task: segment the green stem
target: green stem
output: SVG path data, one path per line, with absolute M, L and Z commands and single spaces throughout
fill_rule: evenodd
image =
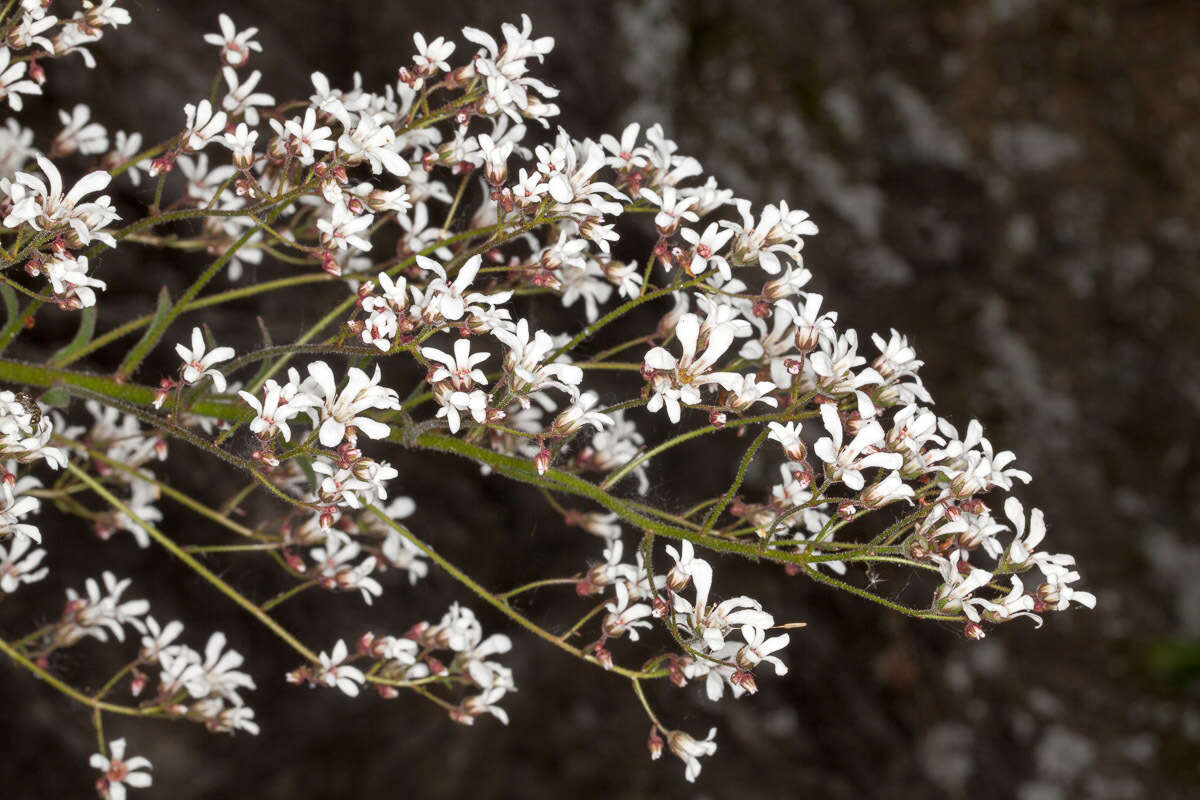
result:
M 316 655 L 258 606 L 228 584 L 150 523 L 140 518 L 124 503 L 113 495 L 85 471 L 72 463 L 68 463 L 67 468 L 114 508 L 127 516 L 161 546 L 220 591 L 256 618 L 273 633 L 308 661 L 315 663 L 320 662 Z

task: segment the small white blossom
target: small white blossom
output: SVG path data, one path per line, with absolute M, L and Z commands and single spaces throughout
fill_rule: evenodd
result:
M 200 328 L 194 327 L 191 334 L 191 347 L 177 343 L 175 347 L 177 353 L 184 362 L 182 376 L 185 384 L 196 384 L 206 375 L 210 377 L 217 392 L 222 393 L 226 391 L 226 381 L 224 376 L 214 365 L 233 359 L 235 355 L 233 348 L 225 346 L 217 347 L 209 352 Z

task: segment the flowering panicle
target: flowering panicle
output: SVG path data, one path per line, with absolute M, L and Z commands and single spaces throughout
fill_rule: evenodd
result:
M 145 149 L 140 132 L 110 131 L 87 104 L 64 110 L 46 142 L 13 119 L 0 128 L 0 211 L 8 280 L 34 301 L 6 326 L 5 347 L 41 314 L 80 310 L 78 335 L 39 365 L 0 359 L 0 378 L 45 394 L 0 390 L 0 597 L 50 577 L 55 541 L 36 524 L 44 502 L 84 520 L 109 547 L 161 545 L 278 635 L 304 660 L 286 680 L 357 696 L 369 687 L 385 699 L 409 689 L 432 700 L 462 725 L 489 714 L 506 723 L 515 677 L 500 659 L 514 644 L 459 604 L 398 636 L 364 635 L 313 653 L 269 612 L 302 592 L 321 593 L 325 601 L 389 605 L 438 566 L 502 614 L 569 654 L 630 680 L 652 719 L 651 757 L 670 749 L 693 782 L 717 743 L 662 726 L 641 689 L 643 681 L 701 682 L 710 701 L 756 693 L 763 674 L 787 675 L 785 650 L 798 623 L 780 623 L 753 596 L 717 596 L 709 550 L 749 557 L 895 607 L 875 592 L 876 570 L 905 570 L 927 582 L 928 603 L 902 609 L 911 616 L 959 623 L 970 639 L 1021 617 L 1041 627 L 1048 612 L 1096 606 L 1072 555 L 1049 550 L 1046 518 L 1011 495 L 1031 477 L 972 420 L 962 431 L 933 409 L 915 344 L 898 331 L 861 336 L 829 308 L 802 256 L 815 222 L 783 201 L 761 209 L 722 186 L 657 125 L 634 124 L 592 140 L 551 126 L 558 92 L 535 75 L 555 40 L 535 34 L 527 16 L 493 34 L 467 27 L 459 41 L 416 33 L 389 86 L 337 85 L 314 71 L 310 96 L 278 105 L 250 61 L 263 47 L 224 13 L 203 40 L 218 50 L 220 76 L 212 95 L 163 115 L 178 126 L 165 142 Z M 126 673 L 141 716 L 191 720 L 215 732 L 259 732 L 245 696 L 257 683 L 219 631 L 198 651 L 182 643 L 183 623 L 155 621 L 145 600 L 125 599 L 131 583 L 105 571 L 68 595 L 58 620 L 14 645 L 14 662 L 45 677 L 54 650 L 139 633 L 141 648 Z M 567 529 L 601 539 L 601 557 L 571 576 L 534 580 L 497 595 L 451 562 L 397 484 L 429 453 L 472 460 L 490 480 L 511 478 L 540 488 Z M 130 22 L 114 0 L 92 2 L 62 20 L 33 0 L 0 11 L 8 32 L 0 52 L 0 95 L 15 112 L 42 93 L 40 59 L 88 52 L 104 31 Z M 95 338 L 96 307 L 121 261 L 98 256 L 124 239 L 204 254 L 213 261 L 181 295 L 163 290 L 156 310 Z M 260 319 L 263 345 L 218 346 L 201 322 L 179 337 L 179 316 L 285 287 L 330 299 L 331 310 L 294 341 L 281 343 L 274 320 Z M 667 509 L 669 492 L 652 493 L 673 453 L 703 436 L 713 443 L 700 464 L 727 488 Z M 250 599 L 207 560 L 266 552 L 291 584 L 270 599 Z M 195 471 L 161 469 L 154 463 L 179 452 L 246 475 L 245 487 L 217 504 L 175 483 Z M 110 798 L 150 784 L 149 764 L 114 741 L 91 759 Z M 520 609 L 563 584 L 594 604 L 571 628 L 556 633 Z M 142 171 L 159 179 L 150 211 L 121 229 L 107 187 L 123 171 L 136 186 Z M 160 502 L 199 512 L 237 544 L 194 543 Z M 71 365 L 141 328 L 116 372 Z M 145 368 L 173 342 L 177 369 L 152 388 L 140 384 Z M 100 167 L 68 184 L 60 159 L 81 155 Z M 624 666 L 626 639 L 659 650 L 637 666 Z M 40 461 L 62 473 L 51 483 L 34 475 Z M 223 279 L 249 282 L 233 290 L 201 291 Z M 277 261 L 287 265 L 287 277 L 259 280 Z M 627 550 L 622 534 L 632 527 L 643 544 Z M 482 530 L 471 542 L 484 549 L 497 539 Z M 117 690 L 120 674 L 93 701 Z

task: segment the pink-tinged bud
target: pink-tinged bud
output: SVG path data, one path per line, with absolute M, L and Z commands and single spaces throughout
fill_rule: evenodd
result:
M 306 571 L 306 567 L 301 557 L 295 553 L 287 550 L 281 551 L 285 562 L 289 568 L 296 572 L 302 573 Z
M 298 685 L 311 681 L 311 675 L 307 667 L 301 667 L 293 671 L 286 673 L 285 679 L 288 684 Z
M 986 634 L 984 629 L 979 623 L 972 621 L 968 621 L 964 627 L 964 635 L 968 638 L 974 640 L 982 640 Z
M 279 460 L 270 449 L 256 450 L 251 453 L 252 459 L 259 462 L 272 469 L 279 466 Z
M 986 504 L 980 498 L 970 498 L 962 502 L 962 507 L 971 514 L 981 515 L 989 512 L 990 510 Z
M 690 658 L 684 658 L 672 657 L 668 663 L 668 679 L 675 685 L 679 687 L 685 686 L 688 683 L 685 671 L 685 667 L 692 662 Z
M 539 450 L 534 460 L 539 475 L 544 475 L 548 469 L 551 461 L 552 455 L 551 451 L 543 445 Z
M 434 657 L 428 657 L 425 662 L 432 675 L 442 676 L 448 674 L 448 671 L 445 665 L 438 659 Z
M 11 487 L 15 486 L 16 480 L 16 475 L 13 473 L 5 470 L 0 478 L 0 479 L 6 486 Z
M 401 66 L 398 71 L 398 79 L 411 88 L 412 88 L 419 78 L 408 66 Z
M 458 111 L 455 115 L 455 121 L 459 126 L 463 126 L 467 125 L 472 115 L 472 109 L 468 108 L 465 108 Z
M 852 501 L 844 500 L 839 503 L 837 510 L 838 516 L 845 520 L 849 520 L 852 519 L 857 510 L 856 506 Z
M 1060 588 L 1047 582 L 1040 585 L 1037 589 L 1034 598 L 1049 607 L 1056 607 L 1061 600 L 1061 593 Z
M 723 428 L 726 425 L 727 417 L 724 412 L 714 410 L 709 413 L 709 422 L 712 427 L 719 429 Z
M 558 277 L 552 272 L 544 270 L 538 270 L 533 276 L 530 281 L 534 286 L 541 288 L 548 288 L 556 290 L 561 289 L 562 284 Z
M 613 661 L 611 653 L 605 648 L 601 642 L 597 642 L 593 647 L 593 652 L 597 660 L 605 670 L 611 670 L 613 667 Z
M 323 250 L 319 256 L 322 265 L 322 269 L 332 276 L 337 277 L 342 274 L 341 266 L 336 260 L 333 254 L 327 250 Z
M 135 697 L 139 696 L 144 689 L 147 683 L 147 676 L 139 670 L 133 668 L 130 684 L 130 689 L 131 695 Z
M 801 373 L 803 366 L 803 360 L 799 360 L 790 358 L 784 359 L 784 365 L 788 374 L 795 376 Z
M 918 541 L 914 541 L 909 546 L 907 551 L 910 558 L 918 561 L 922 561 L 926 559 L 930 556 L 930 551 L 924 544 Z
M 172 171 L 175 160 L 178 154 L 177 151 L 170 151 L 165 154 L 157 158 L 153 159 L 147 171 L 150 177 L 155 177 L 161 174 Z
M 44 84 L 46 80 L 45 71 L 35 60 L 29 62 L 29 67 L 28 74 L 34 81 L 40 85 Z
M 459 724 L 466 725 L 473 725 L 474 717 L 464 709 L 460 707 L 453 707 L 448 713 L 451 720 Z
M 661 619 L 666 617 L 669 612 L 669 607 L 665 600 L 656 595 L 652 603 L 652 615 L 654 618 Z
M 389 685 L 377 685 L 377 691 L 380 697 L 384 699 L 395 699 L 399 694 L 397 688 Z
M 351 320 L 346 323 L 346 327 L 349 332 L 354 335 L 357 336 L 361 334 L 365 328 L 365 323 L 361 320 Z
M 758 690 L 755 678 L 751 672 L 743 670 L 737 670 L 730 677 L 730 683 L 735 686 L 738 686 L 744 689 L 750 694 L 756 694 Z
M 652 726 L 650 732 L 648 740 L 648 747 L 652 760 L 656 760 L 660 758 L 662 754 L 664 745 L 664 741 L 660 735 L 657 726 Z
M 754 304 L 752 309 L 753 313 L 757 318 L 764 319 L 768 318 L 771 314 L 771 307 L 769 303 L 764 300 L 757 300 Z
M 357 646 L 359 653 L 363 655 L 372 655 L 373 646 L 375 641 L 374 633 L 367 632 L 362 635 L 358 641 Z
M 405 633 L 404 638 L 415 641 L 419 641 L 431 625 L 426 621 L 422 621 L 415 624 Z
M 795 576 L 804 573 L 804 565 L 789 563 L 784 565 L 785 574 L 789 576 Z
M 358 216 L 364 212 L 364 206 L 360 198 L 352 195 L 346 204 L 348 210 Z

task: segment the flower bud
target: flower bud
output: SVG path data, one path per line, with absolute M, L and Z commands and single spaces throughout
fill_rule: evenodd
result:
M 657 726 L 652 726 L 650 732 L 648 740 L 648 747 L 652 760 L 656 760 L 660 758 L 663 751 L 664 741 L 660 735 Z

